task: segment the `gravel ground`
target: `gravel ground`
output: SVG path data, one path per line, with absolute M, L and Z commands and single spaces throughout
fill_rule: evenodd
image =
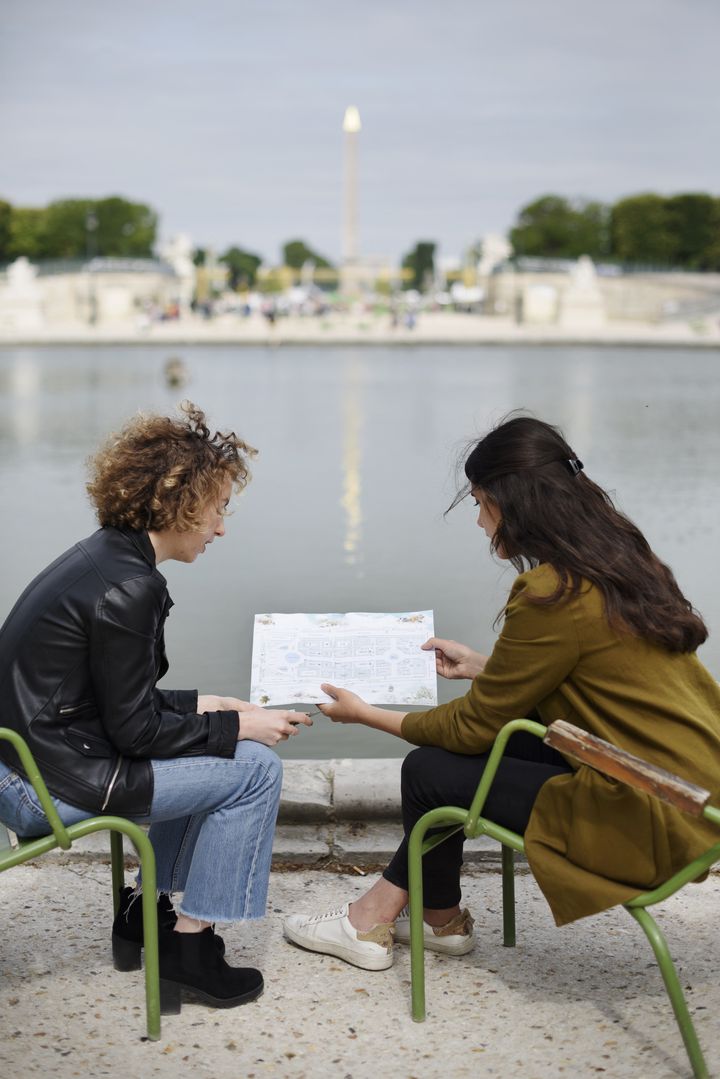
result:
M 318 912 L 363 892 L 368 881 L 356 875 L 304 870 L 272 873 L 268 917 L 255 925 L 235 925 L 224 930 L 230 961 L 260 966 L 267 982 L 264 995 L 252 1004 L 225 1012 L 186 1003 L 181 1016 L 164 1016 L 161 1042 L 144 1041 L 144 1000 L 142 976 L 113 972 L 109 950 L 110 870 L 99 864 L 37 865 L 18 867 L 0 876 L 0 1040 L 4 1074 L 51 1076 L 154 1076 L 261 1077 L 369 1079 L 381 1072 L 403 1079 L 448 1079 L 481 1075 L 505 1077 L 520 1072 L 530 1078 L 596 1076 L 660 1079 L 690 1075 L 688 1062 L 650 950 L 642 932 L 621 909 L 557 930 L 530 875 L 518 874 L 518 947 L 505 950 L 501 944 L 500 878 L 496 873 L 471 868 L 465 878 L 465 900 L 476 918 L 477 950 L 466 957 L 427 956 L 428 1021 L 414 1024 L 409 1013 L 409 949 L 397 945 L 395 965 L 386 972 L 366 972 L 329 957 L 310 954 L 282 940 L 282 916 L 294 910 Z M 681 959 L 680 975 L 712 1075 L 720 1075 L 720 985 L 717 979 L 719 875 L 667 902 L 660 913 L 674 954 Z

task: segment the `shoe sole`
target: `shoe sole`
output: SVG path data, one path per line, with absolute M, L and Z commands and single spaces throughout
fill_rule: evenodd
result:
M 179 1014 L 183 1003 L 200 1003 L 219 1009 L 227 1009 L 251 1002 L 261 996 L 264 990 L 264 982 L 253 989 L 232 998 L 218 998 L 195 987 L 179 982 L 160 978 L 161 1013 L 166 1014 Z
M 424 940 L 424 950 L 452 956 L 459 956 L 467 954 L 475 948 L 476 942 L 476 938 L 473 936 L 466 937 L 460 944 L 449 944 L 445 942 L 447 938 L 429 938 L 426 936 Z M 399 935 L 396 925 L 394 940 L 395 943 L 410 945 L 410 940 L 409 928 L 407 935 Z
M 329 955 L 339 958 L 354 966 L 367 970 L 385 970 L 393 965 L 393 955 L 391 951 L 387 955 L 375 957 L 369 956 L 358 957 L 351 949 L 342 948 L 342 945 L 325 944 L 321 942 L 308 941 L 296 934 L 292 928 L 286 925 L 283 929 L 285 938 L 306 950 Z

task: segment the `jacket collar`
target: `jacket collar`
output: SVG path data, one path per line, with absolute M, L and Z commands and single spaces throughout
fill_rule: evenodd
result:
M 147 530 L 133 530 L 126 528 L 122 528 L 118 530 L 131 541 L 145 561 L 154 569 L 156 568 L 156 560 L 155 551 L 148 534 Z

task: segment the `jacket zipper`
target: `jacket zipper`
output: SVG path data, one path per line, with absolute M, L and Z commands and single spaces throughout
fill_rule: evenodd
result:
M 101 812 L 105 810 L 108 804 L 122 764 L 122 757 L 119 756 L 114 772 L 107 789 L 105 798 L 101 808 Z
M 79 704 L 70 706 L 71 705 L 61 706 L 59 709 L 59 715 L 71 715 L 92 704 L 92 701 L 87 701 L 85 702 L 80 702 Z

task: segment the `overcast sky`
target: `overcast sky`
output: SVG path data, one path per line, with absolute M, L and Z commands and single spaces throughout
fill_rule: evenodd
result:
M 160 213 L 163 236 L 185 231 L 199 246 L 243 245 L 273 262 L 283 241 L 300 236 L 332 260 L 340 257 L 342 240 L 342 117 L 347 104 L 359 106 L 363 125 L 359 149 L 359 251 L 396 258 L 420 238 L 436 240 L 444 255 L 455 255 L 487 232 L 505 232 L 521 205 L 546 192 L 610 200 L 639 190 L 720 192 L 719 0 L 451 0 L 216 0 L 206 5 L 185 0 L 2 0 L 0 30 L 0 196 L 21 205 L 40 205 L 58 197 L 118 194 L 149 203 Z

